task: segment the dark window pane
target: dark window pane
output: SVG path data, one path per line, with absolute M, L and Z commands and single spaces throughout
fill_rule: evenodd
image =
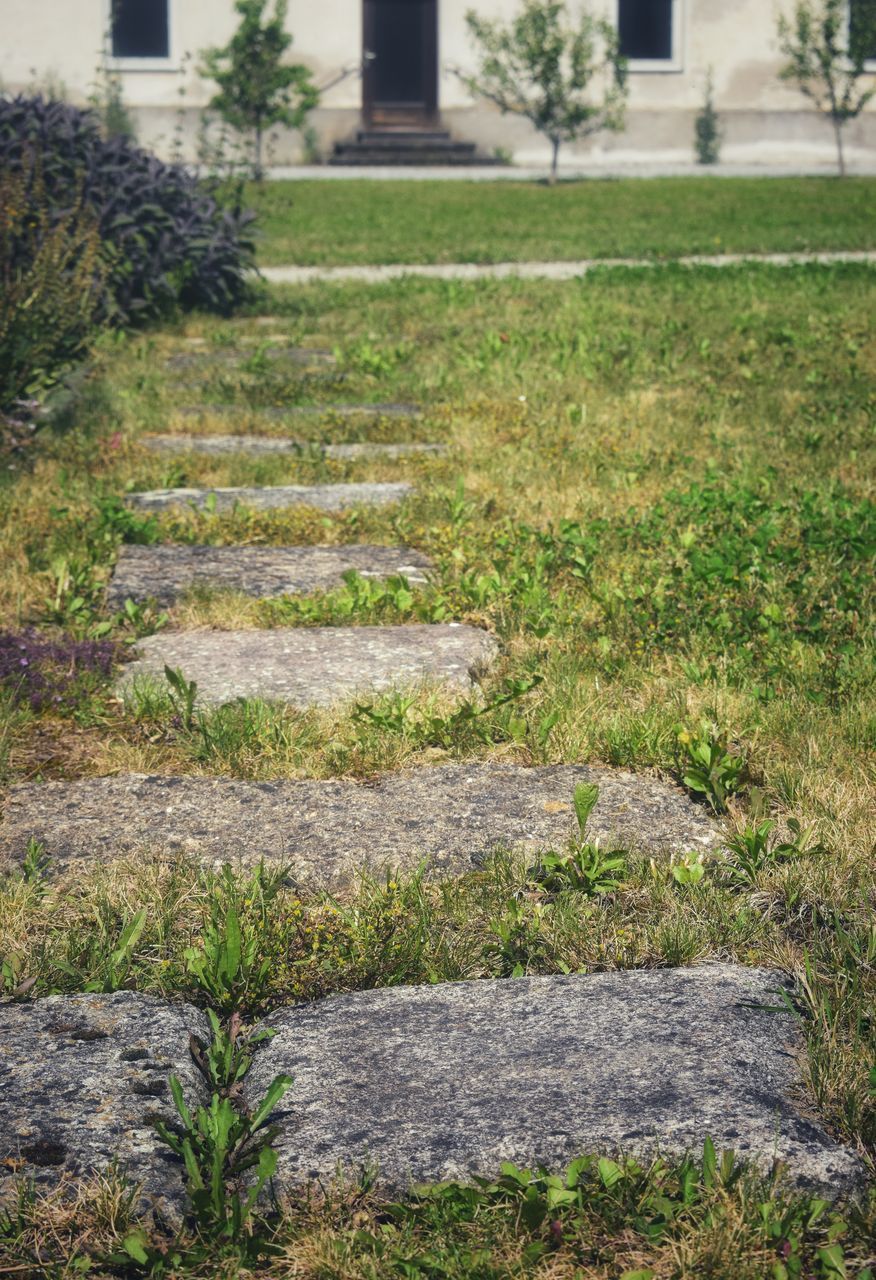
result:
M 621 53 L 631 59 L 671 60 L 673 51 L 672 12 L 674 0 L 619 0 L 619 19 L 618 23 Z
M 114 56 L 124 58 L 164 58 L 169 56 L 168 0 L 113 0 L 112 13 L 112 50 Z
M 876 0 L 850 0 L 850 26 L 851 48 L 856 53 L 862 48 L 866 58 L 876 60 Z

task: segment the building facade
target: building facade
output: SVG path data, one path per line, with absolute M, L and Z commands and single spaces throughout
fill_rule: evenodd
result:
M 834 156 L 831 130 L 793 86 L 781 82 L 776 28 L 778 13 L 789 11 L 793 0 L 579 0 L 617 25 L 630 70 L 628 126 L 622 135 L 600 135 L 564 152 L 565 161 L 678 162 L 691 159 L 694 119 L 701 105 L 710 68 L 724 137 L 722 159 L 747 163 L 830 164 Z M 476 65 L 464 14 L 473 6 L 486 17 L 509 17 L 517 9 L 517 0 L 290 0 L 288 22 L 295 60 L 307 63 L 325 93 L 311 120 L 317 145 L 323 152 L 361 127 L 440 126 L 490 152 L 499 149 L 525 165 L 547 160 L 547 144 L 522 120 L 501 116 L 488 104 L 472 100 L 459 77 Z M 183 138 L 185 152 L 193 158 L 198 120 L 212 90 L 196 73 L 200 50 L 226 42 L 237 22 L 232 0 L 0 0 L 0 82 L 7 92 L 32 87 L 61 87 L 72 101 L 86 101 L 102 62 L 120 75 L 124 97 L 144 143 L 167 153 L 175 135 Z M 872 158 L 876 147 L 876 100 L 848 130 L 849 155 Z M 273 139 L 274 163 L 291 164 L 304 158 L 302 137 L 280 130 Z

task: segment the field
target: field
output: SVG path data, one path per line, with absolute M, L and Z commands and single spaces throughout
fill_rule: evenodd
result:
M 688 254 L 873 249 L 876 243 L 872 211 L 876 190 L 875 179 L 739 179 L 673 178 L 636 181 L 593 180 L 563 183 L 554 190 L 540 184 L 505 181 L 492 184 L 446 181 L 275 182 L 247 192 L 258 212 L 264 241 L 259 255 L 262 265 L 536 261 L 610 257 L 672 258 Z
M 291 889 L 281 874 L 224 876 L 191 863 L 127 858 L 54 876 L 37 849 L 0 881 L 0 956 L 6 989 L 34 995 L 129 988 L 212 1002 L 193 956 L 234 909 L 255 960 L 224 989 L 222 1009 L 251 1021 L 279 1004 L 369 988 L 489 977 L 687 966 L 718 958 L 792 973 L 807 1053 L 801 1069 L 823 1124 L 876 1171 L 876 977 L 874 563 L 876 553 L 874 269 L 865 266 L 687 269 L 602 271 L 571 284 L 422 282 L 264 291 L 243 318 L 199 318 L 100 344 L 91 373 L 1 482 L 2 783 L 148 773 L 256 779 L 354 777 L 457 760 L 604 764 L 683 781 L 724 826 L 720 851 L 664 863 L 624 850 L 615 869 L 592 862 L 558 888 L 533 887 L 531 866 L 500 849 L 479 872 L 441 883 L 413 874 L 362 883 L 337 897 Z M 558 1210 L 537 1178 L 530 1195 L 508 1181 L 388 1205 L 368 1186 L 329 1187 L 231 1239 L 193 1230 L 176 1241 L 133 1234 L 130 1203 L 112 1179 L 81 1187 L 79 1201 L 27 1199 L 0 1224 L 0 1274 L 115 1274 L 136 1266 L 161 1275 L 547 1277 L 618 1280 L 872 1277 L 876 1200 L 833 1207 L 748 1171 L 715 1173 L 698 1152 L 693 1163 L 582 1172 L 578 1199 Z M 749 249 L 872 247 L 871 183 L 750 184 L 738 217 L 739 183 L 684 184 L 683 217 L 664 196 L 670 184 L 586 184 L 552 192 L 437 184 L 394 206 L 383 184 L 278 184 L 268 190 L 266 262 L 467 261 Z M 117 698 L 109 672 L 138 637 L 157 630 L 448 621 L 488 628 L 502 653 L 464 713 L 439 690 L 377 697 L 367 706 L 302 711 L 251 701 L 194 713 L 173 684 Z M 401 543 L 429 554 L 437 567 L 427 585 L 354 579 L 336 590 L 270 601 L 201 588 L 174 606 L 108 610 L 103 594 L 120 544 L 164 542 L 214 545 Z M 236 432 L 289 433 L 265 408 L 341 401 L 418 402 L 423 417 L 352 424 L 330 416 L 294 426 L 313 439 L 444 441 L 446 455 L 377 460 L 148 454 L 139 442 L 144 432 L 228 432 L 228 414 L 179 415 L 192 398 L 233 409 Z M 400 506 L 380 510 L 139 514 L 121 505 L 126 490 L 410 479 L 418 491 Z M 248 364 L 216 367 L 195 390 L 162 362 L 193 338 L 218 355 L 247 343 Z M 277 340 L 335 351 L 337 370 L 319 376 L 270 366 L 264 348 Z

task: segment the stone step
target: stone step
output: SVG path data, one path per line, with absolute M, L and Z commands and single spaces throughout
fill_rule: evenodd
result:
M 369 545 L 265 547 L 159 546 L 122 545 L 107 593 L 109 607 L 121 607 L 128 597 L 136 601 L 152 598 L 165 605 L 172 603 L 190 587 L 200 585 L 235 590 L 259 598 L 306 593 L 343 585 L 343 574 L 352 570 L 367 578 L 384 578 L 401 573 L 411 582 L 423 582 L 432 562 L 426 557 L 411 549 Z
M 291 364 L 301 367 L 332 366 L 337 364 L 336 358 L 331 351 L 324 349 L 311 349 L 279 346 L 262 350 L 256 348 L 242 351 L 233 349 L 209 348 L 205 346 L 197 350 L 172 354 L 164 360 L 164 366 L 170 370 L 185 370 L 202 367 L 207 364 L 232 366 L 254 360 Z
M 250 782 L 227 779 L 134 775 L 12 786 L 0 830 L 0 855 L 20 862 L 31 838 L 42 844 L 56 869 L 80 862 L 102 862 L 147 851 L 194 856 L 208 864 L 283 861 L 298 882 L 335 889 L 354 881 L 361 871 L 414 870 L 425 859 L 436 874 L 460 875 L 475 869 L 494 848 L 562 849 L 576 830 L 572 799 L 578 783 L 597 783 L 600 795 L 588 825 L 588 835 L 608 845 L 660 854 L 710 849 L 719 843 L 720 833 L 705 811 L 676 786 L 650 776 L 587 766 L 528 767 L 490 764 L 447 764 L 438 767 L 390 774 L 369 785 L 347 780 Z
M 275 510 L 306 506 L 329 512 L 339 512 L 360 506 L 383 506 L 401 502 L 414 492 L 413 486 L 405 483 L 356 483 L 306 486 L 298 485 L 263 487 L 176 488 L 128 493 L 122 496 L 126 505 L 140 510 L 159 511 L 177 507 L 193 507 L 199 510 L 211 509 L 220 513 L 231 511 L 237 506 L 259 510 Z
M 495 1176 L 502 1161 L 561 1170 L 581 1154 L 680 1155 L 700 1151 L 708 1134 L 718 1150 L 732 1149 L 769 1170 L 775 1157 L 787 1163 L 793 1180 L 838 1195 L 863 1180 L 862 1164 L 811 1119 L 801 1098 L 797 1059 L 805 1049 L 795 1014 L 781 1008 L 781 974 L 725 964 L 683 969 L 470 982 L 362 992 L 280 1011 L 265 1023 L 276 1035 L 261 1048 L 243 1089 L 251 1106 L 278 1072 L 290 1071 L 296 1082 L 277 1108 L 278 1183 L 289 1187 L 333 1174 L 339 1161 L 349 1169 L 376 1164 L 382 1187 L 403 1192 L 413 1183 Z
M 167 1080 L 171 1072 L 179 1078 L 190 1107 L 209 1102 L 209 1092 L 188 1051 L 192 1033 L 209 1042 L 209 1024 L 205 1015 L 192 1006 L 126 991 L 108 995 L 52 996 L 33 1001 L 0 1003 L 0 1203 L 12 1191 L 15 1178 L 32 1178 L 39 1189 L 49 1188 L 63 1176 L 86 1177 L 117 1161 L 134 1183 L 143 1183 L 136 1209 L 142 1214 L 156 1208 L 173 1223 L 181 1222 L 187 1205 L 183 1164 L 158 1138 L 152 1124 L 156 1117 L 175 1129 L 178 1119 Z
M 244 454 L 260 456 L 265 455 L 289 454 L 310 458 L 325 458 L 341 460 L 390 460 L 419 455 L 441 455 L 447 452 L 446 445 L 431 443 L 385 443 L 355 442 L 336 444 L 302 441 L 273 436 L 239 435 L 225 435 L 205 436 L 182 434 L 158 434 L 141 437 L 136 443 L 149 451 L 167 455 L 198 453 L 214 456 Z
M 776 972 L 715 963 L 694 969 L 654 970 L 391 988 L 339 996 L 275 1011 L 263 1024 L 276 1034 L 257 1048 L 240 1100 L 252 1109 L 279 1072 L 293 1076 L 293 1084 L 275 1109 L 278 1190 L 333 1177 L 339 1164 L 355 1175 L 367 1162 L 383 1191 L 404 1192 L 414 1183 L 497 1176 L 501 1161 L 560 1170 L 580 1155 L 678 1156 L 700 1150 L 707 1134 L 719 1151 L 730 1149 L 768 1170 L 776 1158 L 787 1164 L 791 1182 L 834 1198 L 863 1186 L 864 1170 L 855 1153 L 837 1144 L 811 1116 L 797 1064 L 805 1049 L 798 1021 L 781 1003 L 787 978 Z M 113 1162 L 143 1189 L 136 1208 L 178 1221 L 184 1209 L 182 1165 L 154 1134 L 152 1119 L 175 1121 L 167 1077 L 177 1076 L 189 1107 L 205 1104 L 209 1094 L 190 1057 L 189 1035 L 208 1041 L 207 1017 L 195 1007 L 128 992 L 0 1003 L 0 1197 L 12 1196 L 15 1178 L 33 1178 L 38 1188 L 103 1171 Z
M 176 412 L 188 416 L 255 415 L 273 419 L 325 417 L 378 419 L 385 418 L 399 418 L 412 419 L 422 416 L 419 406 L 410 403 L 386 402 L 387 403 L 297 405 L 256 407 L 233 404 L 206 403 L 179 407 Z
M 182 670 L 187 679 L 197 681 L 200 701 L 219 705 L 241 697 L 283 702 L 298 707 L 327 706 L 361 695 L 365 696 L 426 681 L 441 683 L 456 691 L 470 691 L 474 676 L 488 666 L 497 652 L 496 642 L 486 631 L 458 624 L 412 625 L 378 627 L 279 628 L 274 630 L 163 632 L 137 642 L 138 659 L 126 666 L 117 687 L 126 690 L 139 677 L 151 677 L 163 685 L 165 665 Z

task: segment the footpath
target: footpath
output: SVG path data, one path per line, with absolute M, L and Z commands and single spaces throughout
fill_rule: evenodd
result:
M 253 1107 L 276 1074 L 295 1081 L 276 1109 L 278 1182 L 286 1186 L 368 1165 L 387 1188 L 494 1173 L 502 1160 L 560 1168 L 581 1152 L 678 1153 L 701 1146 L 705 1136 L 768 1168 L 779 1158 L 796 1183 L 837 1193 L 861 1179 L 860 1162 L 815 1120 L 797 1066 L 805 1048 L 799 1022 L 782 996 L 788 980 L 779 972 L 719 962 L 695 968 L 578 974 L 391 988 L 345 995 L 272 1011 L 237 1103 Z M 575 834 L 574 789 L 581 782 L 599 783 L 592 834 L 660 857 L 719 846 L 722 829 L 679 788 L 656 778 L 571 764 L 542 768 L 472 763 L 390 774 L 368 785 L 343 780 L 252 783 L 221 778 L 127 775 L 14 786 L 0 828 L 0 855 L 20 863 L 31 839 L 42 843 L 53 871 L 140 853 L 171 858 L 183 852 L 209 863 L 283 862 L 297 882 L 341 890 L 362 872 L 429 865 L 431 875 L 470 873 L 489 850 L 556 848 Z M 0 1002 L 0 1189 L 25 1176 L 43 1186 L 117 1165 L 142 1186 L 141 1207 L 177 1217 L 185 1203 L 183 1166 L 156 1137 L 154 1121 L 175 1122 L 167 1077 L 176 1075 L 191 1106 L 210 1103 L 210 1087 L 190 1050 L 193 1036 L 208 1044 L 212 1032 L 202 1009 L 153 996 L 123 991 Z M 118 685 L 178 667 L 214 705 L 256 697 L 306 709 L 425 680 L 466 694 L 496 659 L 499 643 L 481 628 L 450 621 L 441 624 L 162 632 L 141 640 Z M 374 578 L 400 573 L 422 582 L 431 562 L 414 548 L 359 546 L 128 547 L 119 558 L 109 598 L 172 602 L 192 586 L 209 581 L 265 598 L 337 585 L 349 569 Z M 303 505 L 327 511 L 398 502 L 412 490 L 404 483 L 184 489 L 123 494 L 130 506 L 151 511 L 193 505 L 218 510 L 239 503 L 267 510 Z M 395 278 L 403 273 L 479 279 L 507 274 L 567 278 L 600 264 L 557 264 L 321 269 L 281 267 L 265 273 L 272 280 Z M 415 436 L 381 455 L 389 461 L 445 445 L 421 439 L 416 405 L 323 405 L 310 408 L 340 437 L 326 448 L 348 450 L 344 423 L 393 415 Z M 142 441 L 160 452 L 248 453 L 278 448 L 277 437 L 236 436 L 233 412 L 221 436 L 153 435 Z M 271 358 L 330 364 L 331 354 L 276 348 Z M 813 255 L 812 261 L 876 261 L 876 255 Z M 299 449 L 292 415 L 285 450 Z M 346 456 L 354 463 L 370 451 L 358 443 Z
M 413 277 L 466 281 L 515 278 L 564 281 L 583 277 L 592 272 L 604 270 L 654 268 L 676 266 L 692 268 L 704 267 L 719 268 L 756 264 L 779 267 L 791 267 L 809 264 L 824 265 L 851 263 L 876 264 L 876 251 L 841 252 L 690 255 L 672 259 L 643 259 L 629 258 L 536 262 L 417 264 L 394 264 L 329 267 L 283 265 L 261 268 L 261 275 L 272 284 L 303 284 L 317 282 L 346 282 L 375 283 Z

